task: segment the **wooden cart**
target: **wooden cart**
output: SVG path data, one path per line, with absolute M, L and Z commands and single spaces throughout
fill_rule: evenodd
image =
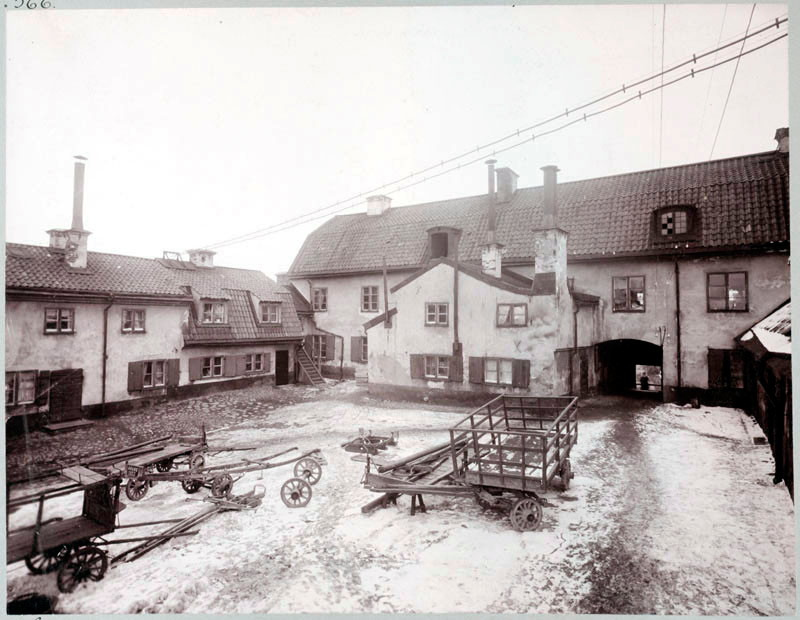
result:
M 385 498 L 390 501 L 402 493 L 412 496 L 412 515 L 417 508 L 424 510 L 423 494 L 474 496 L 482 506 L 508 509 L 512 525 L 519 531 L 535 530 L 542 521 L 541 496 L 553 487 L 553 479 L 559 476 L 561 489 L 566 490 L 573 475 L 569 453 L 578 439 L 578 410 L 576 397 L 541 397 L 500 395 L 474 411 L 449 429 L 450 442 L 443 450 L 423 451 L 418 458 L 401 461 L 393 467 L 382 467 L 372 473 L 369 459 L 363 483 L 369 490 L 386 494 Z M 439 459 L 428 471 L 419 468 L 431 454 Z

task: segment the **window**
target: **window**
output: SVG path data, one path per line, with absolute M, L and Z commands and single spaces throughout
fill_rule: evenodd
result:
M 378 312 L 379 308 L 378 301 L 378 286 L 364 286 L 361 290 L 361 312 Z
M 625 276 L 623 277 L 613 277 L 613 312 L 645 312 L 645 280 L 644 276 Z
M 712 312 L 737 311 L 746 312 L 748 308 L 747 272 L 730 272 L 726 273 L 707 273 L 707 311 Z
M 426 312 L 425 325 L 435 325 L 448 326 L 448 303 L 426 303 Z
M 431 254 L 431 258 L 448 257 L 448 234 L 443 232 L 438 233 L 432 233 L 430 236 Z
M 74 333 L 74 310 L 62 308 L 45 308 L 45 333 Z
M 688 218 L 685 210 L 663 211 L 660 216 L 660 234 L 663 236 L 669 236 L 682 235 L 688 233 Z
M 37 375 L 36 371 L 21 371 L 17 372 L 6 372 L 6 396 L 5 405 L 29 404 L 34 402 L 36 398 L 36 381 Z
M 313 311 L 327 311 L 327 288 L 313 288 L 312 291 L 312 307 Z
M 671 205 L 654 210 L 652 217 L 651 239 L 657 244 L 662 243 L 667 244 L 695 240 L 696 231 L 699 229 L 700 215 L 696 208 L 692 205 Z
M 122 309 L 122 332 L 145 332 L 145 309 Z
M 742 350 L 709 349 L 708 354 L 708 382 L 709 388 L 744 388 L 744 362 Z
M 280 303 L 261 302 L 261 318 L 262 322 L 277 324 L 281 323 L 281 308 Z
M 314 359 L 327 359 L 327 339 L 325 335 L 312 335 L 312 351 Z
M 450 356 L 425 356 L 425 377 L 429 378 L 448 379 L 449 377 Z
M 496 359 L 486 358 L 484 365 L 484 383 L 504 385 L 512 385 L 513 381 L 512 360 L 508 359 Z
M 259 372 L 264 370 L 263 355 L 262 353 L 258 353 L 252 354 L 245 355 L 245 372 Z
M 203 361 L 201 375 L 204 378 L 222 376 L 223 370 L 223 356 L 217 356 L 215 357 L 209 357 L 203 358 Z
M 163 359 L 158 361 L 148 361 L 143 363 L 143 388 L 149 388 L 160 387 L 166 385 L 166 376 L 165 367 L 166 363 Z
M 527 325 L 527 304 L 497 304 L 497 327 L 503 327 L 523 326 Z
M 202 323 L 207 324 L 220 324 L 226 322 L 226 311 L 225 303 L 219 302 L 203 302 Z

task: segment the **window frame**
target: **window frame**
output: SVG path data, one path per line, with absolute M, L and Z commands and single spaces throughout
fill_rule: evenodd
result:
M 449 374 L 450 362 L 450 356 L 436 355 L 423 355 L 423 360 L 424 368 L 423 375 L 426 380 L 435 380 L 450 381 L 450 372 Z M 434 370 L 434 374 L 428 374 L 429 359 L 433 361 Z M 443 361 L 445 370 L 444 374 L 442 374 L 442 367 Z
M 424 322 L 425 326 L 438 327 L 449 327 L 449 302 L 425 302 L 425 307 Z M 434 315 L 434 321 L 429 323 L 429 306 L 435 306 Z M 441 308 L 445 307 L 445 318 L 444 322 L 440 322 L 441 314 Z
M 361 287 L 360 305 L 362 313 L 375 313 L 379 312 L 380 303 L 379 298 L 379 287 L 376 285 L 366 285 Z M 370 302 L 365 305 L 365 301 Z
M 200 379 L 207 379 L 220 377 L 224 376 L 224 356 L 211 356 L 207 357 L 203 357 L 203 362 L 201 370 L 201 375 Z M 219 368 L 219 373 L 215 372 L 217 365 Z M 218 365 L 215 360 L 220 360 Z M 205 374 L 207 369 L 208 369 L 209 374 Z
M 629 313 L 640 314 L 646 312 L 646 279 L 645 275 L 628 275 L 626 276 L 612 276 L 612 283 L 611 300 L 612 312 L 617 313 Z M 642 305 L 641 309 L 635 309 L 631 307 L 631 291 L 630 278 L 642 278 Z M 615 284 L 615 280 L 620 280 L 625 278 L 626 282 L 625 292 L 626 290 L 626 307 L 617 309 L 614 294 L 616 290 Z
M 262 352 L 244 354 L 245 360 L 245 365 L 244 372 L 248 374 L 253 373 L 264 373 L 264 353 Z M 258 367 L 257 367 L 256 361 L 258 361 Z
M 361 356 L 362 362 L 368 362 L 368 338 L 364 335 L 361 339 Z
M 528 303 L 512 303 L 498 302 L 496 305 L 495 319 L 496 317 L 496 327 L 501 328 L 515 328 L 526 327 L 528 323 Z M 512 323 L 500 323 L 500 306 L 507 306 L 512 309 Z M 522 324 L 513 322 L 513 308 L 524 307 L 524 321 Z
M 167 383 L 167 362 L 164 358 L 157 360 L 147 360 L 142 362 L 142 390 L 166 388 Z M 156 367 L 159 363 L 161 367 L 161 382 L 157 384 L 155 377 L 157 376 Z M 149 373 L 151 378 L 149 385 L 147 379 Z M 150 371 L 148 374 L 148 365 Z
M 313 287 L 311 292 L 312 300 L 312 311 L 317 312 L 324 312 L 328 310 L 328 287 Z
M 706 272 L 706 289 L 707 311 L 709 313 L 749 312 L 749 275 L 748 271 L 729 271 L 725 272 Z M 730 296 L 730 292 L 729 275 L 739 275 L 744 274 L 744 308 L 729 308 Z M 725 308 L 715 309 L 711 308 L 710 283 L 711 276 L 725 276 Z
M 315 359 L 326 360 L 327 358 L 327 334 L 312 334 L 312 359 L 317 360 Z
M 262 323 L 270 324 L 274 325 L 281 324 L 282 320 L 281 302 L 261 302 L 260 305 L 261 315 L 260 319 Z M 275 320 L 270 320 L 270 311 L 275 310 Z M 266 312 L 266 318 L 264 317 Z
M 675 242 L 690 241 L 695 240 L 699 226 L 700 217 L 696 206 L 689 204 L 676 204 L 674 205 L 667 205 L 654 210 L 652 217 L 651 237 L 654 243 L 659 244 L 667 244 Z M 672 214 L 681 213 L 685 215 L 686 225 L 686 232 L 667 235 L 662 233 L 662 218 L 670 213 Z
M 9 375 L 13 377 L 12 398 L 12 402 L 6 401 L 6 407 L 12 407 L 22 405 L 31 405 L 36 403 L 38 379 L 38 372 L 35 370 L 22 370 L 20 371 L 6 371 L 6 382 L 8 382 Z M 33 388 L 30 400 L 20 400 L 19 392 L 21 381 L 21 375 L 28 375 L 32 375 L 32 382 Z
M 201 301 L 201 324 L 206 326 L 223 325 L 228 323 L 227 304 L 223 301 Z M 222 321 L 214 321 L 215 313 L 215 307 L 222 307 Z M 211 308 L 209 315 L 209 320 L 206 320 L 206 306 L 210 306 Z
M 137 308 L 123 308 L 121 314 L 121 333 L 146 333 L 146 313 L 145 309 Z M 136 329 L 136 314 L 141 312 L 141 329 Z M 126 328 L 125 326 L 126 322 L 126 313 L 130 313 L 130 327 Z
M 72 334 L 76 333 L 75 326 L 75 309 L 70 307 L 44 307 L 44 322 L 43 326 L 44 334 L 49 335 Z M 55 311 L 56 315 L 56 329 L 48 329 L 48 311 Z M 69 317 L 69 323 L 70 327 L 67 329 L 62 329 L 61 324 L 65 314 Z
M 492 385 L 513 387 L 514 363 L 514 359 L 508 358 L 485 357 L 483 363 L 484 368 L 483 375 L 483 383 L 487 385 Z M 494 363 L 497 380 L 495 381 L 489 381 L 487 378 L 487 371 L 489 363 Z M 508 381 L 501 381 L 501 364 L 505 362 L 509 364 Z

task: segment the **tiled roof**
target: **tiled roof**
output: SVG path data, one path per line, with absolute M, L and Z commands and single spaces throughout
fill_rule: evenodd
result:
M 281 301 L 281 325 L 262 324 L 257 318 L 258 309 L 247 290 L 223 289 L 224 298 L 229 300 L 227 305 L 228 323 L 224 325 L 204 325 L 191 320 L 185 339 L 186 344 L 195 344 L 263 340 L 279 340 L 302 337 L 301 325 L 296 313 L 291 294 L 287 291 L 279 291 L 272 293 L 275 298 L 271 301 Z
M 291 293 L 296 310 L 299 315 L 313 315 L 313 311 L 310 304 L 301 294 L 294 284 L 290 283 L 284 286 Z
M 260 301 L 282 301 L 280 294 L 284 289 L 260 271 L 215 266 L 207 268 L 203 267 L 194 270 L 176 269 L 171 270 L 174 278 L 182 284 L 190 286 L 195 294 L 203 298 L 228 299 L 228 294 L 225 290 L 251 290 Z
M 88 252 L 88 268 L 84 271 L 73 270 L 64 260 L 64 252 L 52 251 L 48 247 L 10 243 L 6 243 L 6 289 L 51 290 L 69 292 L 127 294 L 186 297 L 186 293 L 171 271 L 152 259 L 95 252 Z
M 775 151 L 725 159 L 558 184 L 559 226 L 568 231 L 568 253 L 571 258 L 621 254 L 645 254 L 657 251 L 650 238 L 651 216 L 655 209 L 672 205 L 694 205 L 698 211 L 702 234 L 687 245 L 700 249 L 758 245 L 789 240 L 788 155 Z M 308 236 L 289 272 L 291 276 L 380 270 L 384 254 L 389 269 L 420 267 L 426 260 L 427 229 L 438 225 L 462 228 L 459 259 L 478 263 L 486 239 L 488 194 L 403 207 L 394 207 L 378 217 L 359 214 L 336 216 Z M 533 232 L 541 218 L 543 187 L 519 189 L 509 202 L 497 205 L 497 240 L 506 246 L 506 262 L 533 261 Z
M 745 344 L 755 336 L 767 352 L 776 354 L 791 355 L 791 304 L 790 300 L 755 324 L 743 334 L 737 338 Z

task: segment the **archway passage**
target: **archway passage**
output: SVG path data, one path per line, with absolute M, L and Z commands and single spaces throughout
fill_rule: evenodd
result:
M 644 341 L 632 339 L 618 339 L 597 344 L 598 376 L 598 384 L 602 392 L 612 394 L 626 394 L 637 393 L 643 395 L 661 395 L 662 385 L 661 386 L 663 352 L 660 346 Z

